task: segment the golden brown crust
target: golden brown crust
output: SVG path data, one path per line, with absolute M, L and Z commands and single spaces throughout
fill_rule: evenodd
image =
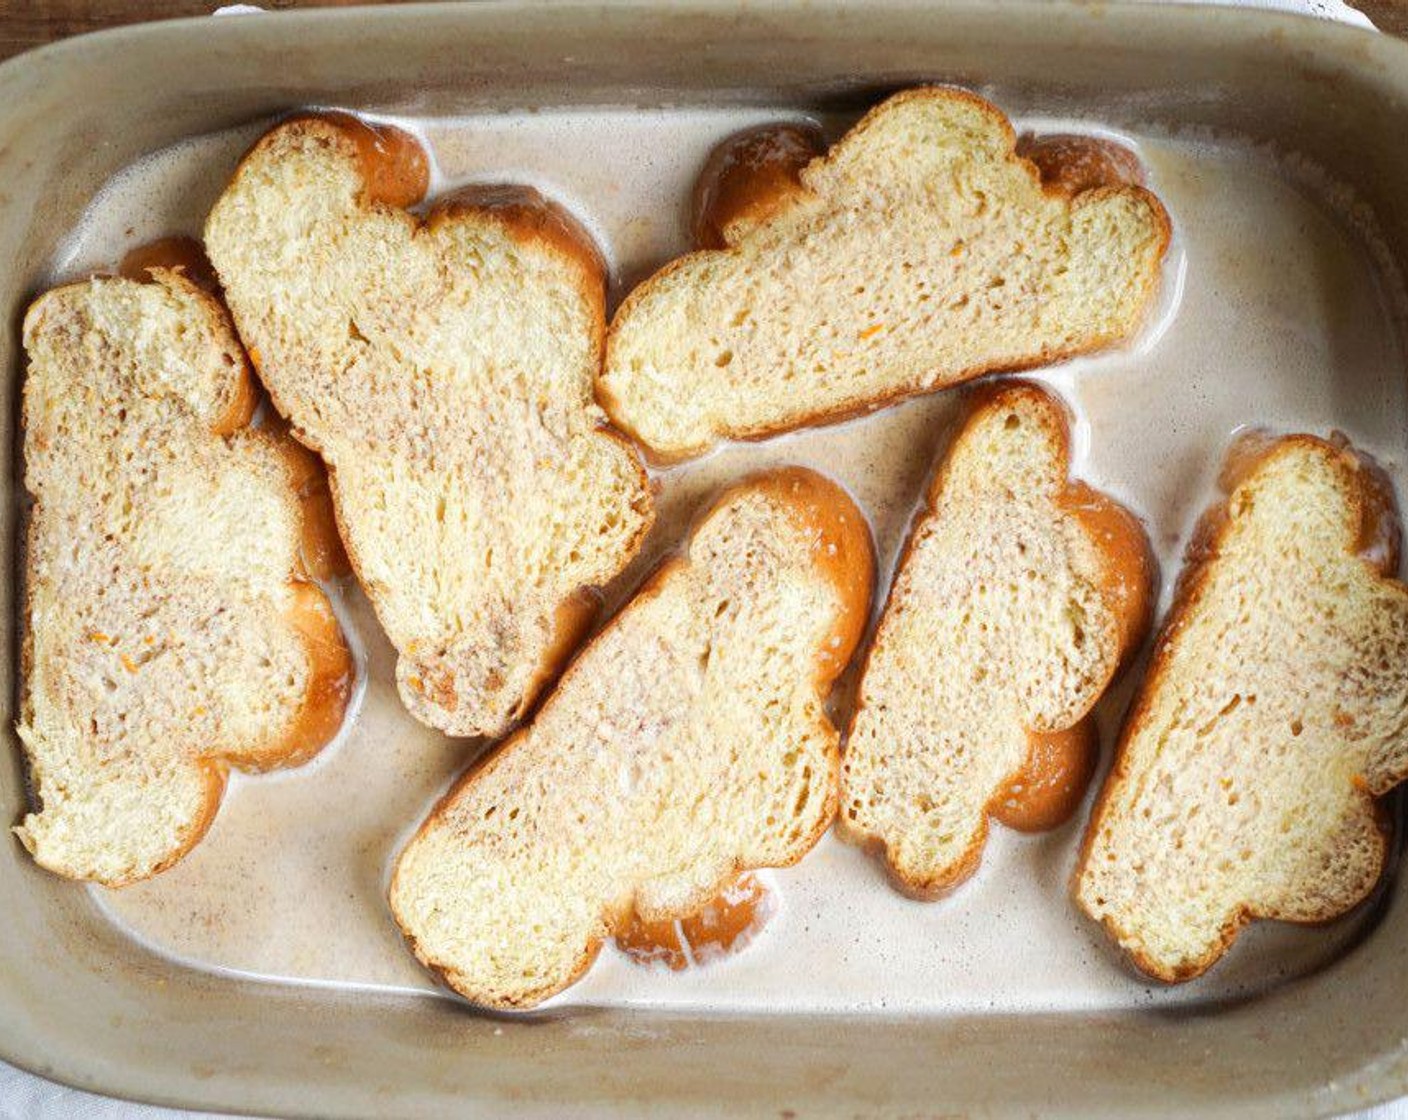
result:
M 1052 134 L 1040 136 L 1028 132 L 1017 139 L 1016 154 L 1030 161 L 1037 170 L 1043 185 L 1071 196 L 1100 187 L 1143 186 L 1146 181 L 1144 170 L 1137 155 L 1130 149 L 1111 140 L 1082 134 Z
M 344 111 L 298 114 L 280 123 L 256 143 L 236 171 L 236 178 L 250 157 L 284 129 L 293 126 L 315 130 L 344 145 L 357 162 L 364 187 L 363 198 L 365 206 L 400 211 L 417 228 L 437 229 L 462 217 L 498 221 L 521 243 L 548 246 L 576 265 L 583 275 L 583 291 L 591 293 L 604 286 L 607 274 L 606 262 L 593 238 L 566 208 L 529 186 L 509 183 L 469 184 L 440 197 L 422 220 L 405 211 L 424 199 L 429 180 L 427 156 L 415 137 L 390 125 L 373 124 Z
M 302 559 L 307 577 L 319 581 L 329 581 L 350 574 L 351 566 L 339 532 L 327 471 L 321 459 L 291 435 L 286 419 L 274 413 L 261 428 L 276 444 L 285 461 L 300 507 Z
M 231 179 L 232 183 L 245 174 L 248 164 L 290 131 L 306 133 L 340 150 L 357 167 L 362 183 L 361 206 L 394 215 L 412 236 L 423 226 L 423 221 L 403 208 L 420 201 L 428 184 L 428 164 L 423 150 L 413 136 L 399 129 L 379 125 L 374 127 L 349 113 L 337 111 L 320 111 L 289 116 L 260 137 L 242 157 Z M 289 419 L 289 410 L 275 388 L 263 376 L 263 357 L 256 345 L 246 347 L 247 356 L 275 409 L 295 439 L 316 454 L 323 451 L 317 440 Z M 329 466 L 330 485 L 337 508 L 336 489 Z M 351 556 L 353 571 L 357 572 L 356 558 Z
M 229 316 L 215 271 L 199 241 L 185 236 L 167 236 L 135 247 L 124 256 L 117 269 L 119 277 L 143 283 L 181 284 L 199 295 L 214 316 L 224 323 L 228 323 Z M 212 421 L 211 430 L 216 435 L 227 435 L 250 424 L 258 403 L 258 393 L 248 366 L 241 357 L 239 368 L 233 371 L 225 409 Z M 231 350 L 242 357 L 243 349 L 237 343 Z
M 201 808 L 196 817 L 181 831 L 177 846 L 149 869 L 140 874 L 131 874 L 101 878 L 89 877 L 85 879 L 110 889 L 118 889 L 151 879 L 178 863 L 204 838 L 212 824 L 222 803 L 229 769 L 222 761 L 215 759 L 200 759 L 199 764 L 205 779 L 205 790 Z M 81 878 L 71 874 L 71 868 L 46 862 L 35 853 L 25 835 L 20 832 L 19 837 L 37 864 L 53 874 L 70 879 Z M 24 671 L 28 674 L 28 665 L 24 664 Z
M 344 720 L 354 681 L 355 669 L 350 651 L 326 593 L 306 578 L 327 580 L 343 572 L 347 560 L 333 522 L 327 477 L 319 459 L 292 438 L 282 424 L 277 421 L 258 433 L 282 458 L 299 515 L 299 530 L 303 572 L 290 573 L 293 599 L 284 617 L 303 642 L 308 666 L 308 678 L 297 716 L 280 739 L 251 750 L 224 753 L 221 757 L 244 771 L 254 773 L 300 765 L 315 756 L 336 735 Z
M 1106 564 L 1099 592 L 1117 616 L 1117 663 L 1111 682 L 1144 638 L 1153 607 L 1156 572 L 1151 546 L 1138 519 L 1115 501 L 1078 479 L 1068 478 L 1059 505 L 1077 515 Z M 1022 831 L 1044 831 L 1064 823 L 1081 803 L 1098 761 L 1098 737 L 1088 709 L 1069 728 L 1027 732 L 1030 752 L 1021 769 L 1011 775 L 987 803 L 985 816 Z M 1068 474 L 1070 467 L 1069 413 L 1061 398 L 1030 382 L 1004 381 L 979 387 L 971 393 L 962 418 L 926 490 L 926 505 L 912 526 L 893 570 L 898 574 L 908 563 L 922 522 L 934 512 L 946 483 L 951 448 L 988 410 L 1009 407 L 1015 396 L 1034 402 L 1054 419 L 1049 433 L 1058 441 L 1059 455 Z M 905 874 L 892 863 L 884 839 L 857 829 L 842 817 L 840 835 L 883 861 L 891 881 L 906 896 L 929 902 L 946 896 L 971 877 L 980 865 L 988 834 L 986 819 L 962 857 L 939 875 L 921 879 Z M 863 682 L 875 647 L 873 641 L 862 662 L 860 677 Z M 853 732 L 861 707 L 858 703 L 852 713 L 848 735 Z M 888 598 L 880 617 L 891 609 Z
M 1028 732 L 1029 754 L 1021 769 L 1011 775 L 990 803 L 989 814 L 1005 826 L 1024 832 L 1041 832 L 1057 827 L 1070 818 L 1082 801 L 1095 770 L 1099 752 L 1098 734 L 1093 720 L 1088 715 L 1069 728 L 1053 732 Z
M 862 631 L 868 614 L 875 565 L 869 527 L 859 509 L 839 485 L 807 468 L 793 467 L 757 473 L 723 490 L 699 521 L 750 491 L 781 496 L 807 531 L 814 533 L 813 556 L 841 597 L 840 621 L 834 633 L 844 646 L 858 616 Z M 527 1009 L 576 982 L 593 963 L 606 939 L 621 936 L 637 918 L 652 925 L 700 913 L 737 877 L 755 868 L 737 859 L 714 882 L 701 887 L 675 911 L 638 907 L 634 898 L 627 897 L 604 918 L 604 935 L 590 941 L 570 979 L 539 988 L 518 998 L 495 998 L 477 991 L 447 968 L 427 957 L 392 905 L 393 917 L 413 953 L 422 964 L 455 991 L 481 1004 L 508 1010 Z M 527 732 L 527 727 L 518 729 L 462 774 L 426 816 L 402 852 L 422 838 L 442 817 L 468 786 L 490 775 Z M 687 543 L 683 554 L 665 558 L 616 617 L 577 651 L 557 681 L 556 690 L 566 686 L 604 634 L 640 602 L 658 596 L 671 575 L 689 563 Z M 839 801 L 839 744 L 835 738 L 828 753 L 829 791 L 827 810 L 807 838 L 799 842 L 792 857 L 776 866 L 792 866 L 822 838 L 834 818 Z M 830 656 L 821 650 L 814 679 L 819 699 L 824 699 L 846 663 L 834 649 Z M 387 895 L 395 900 L 400 870 L 398 857 Z M 822 716 L 828 730 L 834 735 L 836 729 Z
M 1072 480 L 1063 497 L 1062 506 L 1077 516 L 1092 539 L 1098 542 L 1107 565 L 1101 588 L 1102 596 L 1112 606 L 1118 621 L 1118 638 L 1122 666 L 1142 643 L 1151 626 L 1159 575 L 1157 562 L 1142 523 L 1125 507 L 1080 480 Z
M 341 726 L 350 695 L 354 672 L 352 659 L 327 596 L 312 583 L 295 583 L 293 601 L 284 616 L 288 624 L 302 638 L 307 658 L 309 675 L 298 714 L 282 738 L 253 750 L 227 752 L 222 756 L 242 770 L 253 773 L 300 765 L 318 753 L 332 738 Z
M 590 234 L 564 206 L 546 198 L 534 188 L 519 183 L 468 184 L 438 199 L 427 217 L 427 225 L 433 229 L 463 213 L 495 219 L 523 244 L 545 244 L 554 248 L 565 258 L 574 262 L 593 286 L 604 286 L 608 271 L 604 257 Z
M 182 829 L 179 844 L 150 869 L 141 874 L 132 874 L 93 881 L 109 889 L 117 889 L 151 879 L 173 866 L 186 856 L 207 834 L 222 803 L 229 770 L 222 761 L 215 759 L 200 759 L 199 764 L 205 779 L 205 795 L 200 812 L 186 828 Z M 70 878 L 68 868 L 46 864 L 36 857 L 36 862 L 52 873 Z
M 293 122 L 319 122 L 332 126 L 354 144 L 367 201 L 403 210 L 420 202 L 429 187 L 429 163 L 424 149 L 412 134 L 390 125 L 370 122 L 348 112 L 332 110 L 297 114 L 280 123 L 279 129 Z
M 351 693 L 354 671 L 351 654 L 326 594 L 295 572 L 290 574 L 294 600 L 285 617 L 304 642 L 309 674 L 300 711 L 282 738 L 253 750 L 227 753 L 225 759 L 245 771 L 256 772 L 300 765 L 318 753 L 338 733 Z M 329 578 L 345 560 L 340 541 L 324 507 L 330 504 L 325 473 L 316 457 L 297 443 L 280 424 L 262 436 L 282 455 L 299 511 L 300 541 L 305 568 L 316 578 Z M 258 399 L 247 363 L 230 373 L 238 386 L 229 407 L 211 431 L 224 436 L 249 425 Z M 192 251 L 174 240 L 155 243 L 147 249 L 146 269 L 162 268 L 153 258 L 187 255 Z M 217 284 L 207 297 L 214 313 L 233 331 Z M 206 260 L 205 267 L 213 281 L 214 271 Z M 205 250 L 197 245 L 202 261 Z
M 1009 119 L 995 104 L 980 95 L 960 86 L 932 84 L 902 90 L 871 107 L 860 119 L 823 158 L 831 161 L 839 149 L 855 141 L 871 128 L 883 114 L 897 105 L 933 99 L 948 101 L 956 100 L 965 102 L 989 118 L 990 122 L 1003 134 L 1009 146 L 1015 149 L 1017 137 Z
M 1251 907 L 1241 906 L 1220 931 L 1218 940 L 1201 956 L 1172 968 L 1166 968 L 1153 958 L 1133 948 L 1123 950 L 1126 957 L 1143 975 L 1167 984 L 1180 984 L 1200 977 L 1221 959 L 1236 941 L 1241 931 L 1254 920 L 1266 918 L 1306 927 L 1318 927 L 1334 921 L 1370 896 L 1381 880 L 1391 846 L 1392 820 L 1385 807 L 1371 798 L 1369 808 L 1380 844 L 1378 857 L 1379 873 L 1354 900 L 1342 909 L 1328 910 L 1313 917 L 1288 917 L 1260 913 Z M 1107 916 L 1099 922 L 1117 942 L 1128 933 L 1116 922 Z M 1073 881 L 1078 879 L 1088 851 L 1088 841 L 1082 847 Z M 1108 778 L 1097 802 L 1097 810 L 1104 808 L 1105 790 L 1110 787 Z M 1096 820 L 1092 814 L 1091 829 Z M 1092 834 L 1088 829 L 1087 838 Z
M 1361 454 L 1361 468 L 1366 485 L 1364 506 L 1356 549 L 1361 558 L 1372 565 L 1379 574 L 1386 577 L 1395 576 L 1399 570 L 1401 549 L 1401 529 L 1391 481 L 1381 466 Z
M 744 948 L 767 921 L 768 890 L 756 876 L 749 871 L 724 884 L 716 895 L 692 913 L 678 918 L 649 921 L 634 912 L 614 937 L 617 946 L 632 963 L 647 965 L 662 963 L 672 971 L 680 971 L 700 962 L 703 955 L 715 958 L 732 954 Z
M 188 280 L 218 298 L 221 290 L 218 279 L 201 242 L 191 237 L 178 235 L 164 237 L 136 246 L 123 257 L 117 269 L 118 276 L 146 283 L 154 282 L 158 271 L 179 272 Z
M 988 819 L 984 819 L 973 842 L 956 862 L 952 864 L 941 874 L 921 877 L 904 873 L 890 860 L 888 844 L 877 835 L 857 830 L 842 817 L 838 826 L 838 835 L 881 864 L 891 887 L 906 898 L 921 902 L 935 902 L 946 898 L 972 877 L 979 867 L 989 832 Z
M 602 601 L 599 592 L 589 588 L 581 588 L 559 604 L 554 620 L 553 638 L 513 715 L 515 721 L 521 720 L 531 708 L 533 703 L 552 682 L 578 646 L 590 631 L 599 613 Z
M 1080 518 L 1091 538 L 1099 543 L 1108 566 L 1101 584 L 1101 595 L 1116 615 L 1120 670 L 1124 668 L 1146 636 L 1151 623 L 1157 585 L 1157 566 L 1146 533 L 1137 518 L 1122 505 L 1080 480 L 1070 480 L 1060 505 Z M 1045 831 L 1066 822 L 1081 804 L 1099 758 L 1099 738 L 1093 721 L 1089 715 L 1070 728 L 1054 732 L 1028 732 L 1031 753 L 1022 769 L 1012 776 L 995 798 L 990 812 L 1000 823 L 1023 832 Z
M 995 105 L 966 89 L 930 85 L 900 92 L 871 109 L 831 150 L 791 172 L 800 184 L 796 191 L 787 186 L 787 176 L 780 171 L 767 178 L 759 175 L 757 188 L 751 188 L 749 177 L 740 173 L 739 200 L 725 212 L 732 215 L 776 214 L 787 200 L 805 196 L 809 168 L 834 159 L 838 150 L 864 134 L 880 114 L 905 101 L 937 98 L 965 100 L 984 112 L 1005 135 L 1014 158 L 1035 177 L 1042 178 L 1036 164 L 1017 155 L 1017 136 L 1006 116 Z M 1066 347 L 1049 347 L 1025 361 L 981 363 L 954 373 L 940 383 L 918 388 L 899 387 L 893 392 L 849 405 L 825 406 L 776 424 L 728 432 L 726 439 L 753 442 L 798 429 L 844 422 L 910 399 L 997 373 L 1017 373 L 1068 360 L 1119 342 L 1120 336 L 1098 334 Z M 699 256 L 717 252 L 732 253 L 739 251 L 735 240 L 720 248 L 702 248 L 670 261 L 629 293 L 616 311 L 606 335 L 606 369 L 612 368 L 611 351 L 617 331 L 657 282 Z M 630 436 L 650 462 L 663 467 L 696 457 L 703 449 L 670 452 L 651 447 L 623 414 L 619 403 L 599 375 L 596 384 L 596 398 L 614 426 Z M 1136 194 L 1145 200 L 1159 227 L 1158 258 L 1165 256 L 1172 237 L 1172 221 L 1159 199 L 1142 186 L 1126 183 L 1085 190 L 1072 198 L 1071 206 L 1080 207 L 1109 194 Z M 1141 298 L 1146 307 L 1152 302 L 1159 278 L 1151 275 Z M 718 173 L 710 161 L 703 174 L 710 179 Z M 1063 187 L 1052 185 L 1049 192 L 1068 194 Z M 695 194 L 703 194 L 708 188 L 700 182 Z M 726 141 L 715 151 L 726 151 L 732 141 Z M 730 227 L 743 231 L 745 224 L 736 222 Z M 737 142 L 745 144 L 750 133 L 744 133 Z M 722 437 L 716 433 L 711 444 Z
M 1062 509 L 1078 518 L 1105 561 L 1099 592 L 1116 617 L 1117 665 L 1112 682 L 1143 641 L 1151 624 L 1157 585 L 1157 565 L 1142 523 L 1125 507 L 1080 479 L 1069 479 L 1059 502 Z M 1053 732 L 1028 732 L 1031 752 L 1024 766 L 990 804 L 989 812 L 1003 823 L 1023 831 L 1039 831 L 1058 826 L 1071 817 L 1083 798 L 1098 762 L 1099 744 L 1095 725 L 1087 713 L 1073 727 Z M 1070 462 L 1069 419 L 1063 402 L 1059 402 L 1063 418 L 1061 455 L 1068 471 Z M 1036 389 L 1050 400 L 1057 399 Z
M 824 152 L 825 145 L 819 128 L 814 125 L 778 124 L 762 126 L 731 136 L 713 150 L 700 173 L 694 191 L 692 230 L 696 249 L 719 249 L 735 242 L 748 229 L 767 220 L 794 199 L 807 193 L 800 180 L 801 169 Z
M 1220 498 L 1202 515 L 1187 545 L 1183 570 L 1177 580 L 1173 602 L 1160 629 L 1147 670 L 1123 722 L 1112 765 L 1092 809 L 1068 889 L 1079 907 L 1088 914 L 1078 888 L 1115 787 L 1129 779 L 1128 742 L 1147 718 L 1153 694 L 1168 671 L 1174 643 L 1205 591 L 1211 562 L 1217 555 L 1231 524 L 1227 503 L 1237 488 L 1271 457 L 1298 446 L 1336 457 L 1348 465 L 1360 487 L 1357 495 L 1360 554 L 1379 576 L 1394 582 L 1399 550 L 1398 515 L 1392 487 L 1385 473 L 1369 456 L 1349 446 L 1342 436 L 1330 441 L 1306 433 L 1275 437 L 1261 430 L 1244 431 L 1228 449 L 1219 478 Z M 1372 892 L 1386 865 L 1393 825 L 1383 805 L 1375 799 L 1375 792 L 1366 785 L 1358 787 L 1380 837 L 1379 874 L 1349 906 L 1308 917 L 1286 917 L 1243 906 L 1227 920 L 1216 943 L 1202 956 L 1171 969 L 1133 948 L 1124 949 L 1126 956 L 1141 973 L 1166 983 L 1182 983 L 1202 975 L 1226 953 L 1249 922 L 1263 917 L 1311 927 L 1335 919 Z M 1122 946 L 1131 934 L 1107 914 L 1096 921 Z M 1376 546 L 1366 553 L 1365 541 Z
M 226 409 L 213 422 L 210 431 L 217 436 L 224 436 L 247 427 L 251 421 L 258 404 L 258 393 L 248 369 L 241 367 Z
M 828 689 L 851 659 L 868 622 L 871 593 L 874 585 L 874 548 L 868 522 L 838 484 L 809 469 L 800 467 L 786 467 L 753 475 L 726 490 L 715 504 L 715 509 L 740 494 L 751 491 L 774 494 L 783 500 L 802 529 L 813 539 L 816 562 L 836 590 L 843 608 L 817 662 L 817 689 Z
M 455 221 L 494 221 L 521 245 L 545 247 L 578 270 L 581 296 L 593 309 L 593 347 L 599 357 L 603 353 L 606 333 L 605 292 L 608 270 L 605 259 L 592 236 L 566 208 L 546 198 L 533 188 L 516 184 L 471 184 L 450 193 L 438 200 L 427 216 L 425 226 L 432 231 Z M 636 459 L 634 446 L 626 445 Z

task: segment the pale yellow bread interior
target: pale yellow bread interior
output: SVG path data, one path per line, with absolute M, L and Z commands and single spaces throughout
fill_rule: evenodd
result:
M 1133 515 L 1102 494 L 1071 479 L 1066 410 L 1054 396 L 1032 385 L 1014 384 L 979 393 L 939 467 L 910 536 L 864 668 L 842 769 L 841 832 L 881 852 L 898 886 L 919 897 L 937 897 L 965 880 L 979 864 L 991 817 L 1028 831 L 1052 827 L 1070 816 L 1081 800 L 1095 762 L 1095 740 L 1087 716 L 1146 627 L 1154 567 L 1142 529 Z
M 613 319 L 598 396 L 613 419 L 662 461 L 697 456 L 721 439 L 753 438 L 863 411 L 994 371 L 1027 368 L 1131 338 L 1155 292 L 1171 226 L 1159 201 L 1141 186 L 1123 183 L 1071 193 L 1059 176 L 1044 184 L 1036 165 L 1016 154 L 1014 130 L 998 108 L 965 90 L 936 87 L 898 93 L 871 111 L 827 153 L 788 176 L 757 154 L 734 164 L 754 173 L 755 198 L 730 198 L 730 214 L 703 226 L 716 229 L 724 245 L 680 257 L 634 290 Z

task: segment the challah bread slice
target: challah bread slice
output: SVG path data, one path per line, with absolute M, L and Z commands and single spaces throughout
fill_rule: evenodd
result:
M 937 473 L 912 531 L 863 671 L 842 769 L 841 834 L 883 853 L 896 885 L 911 895 L 932 899 L 957 886 L 978 867 L 991 818 L 1027 832 L 1054 827 L 1075 811 L 1095 763 L 1095 735 L 1088 714 L 1148 625 L 1154 566 L 1140 524 L 1123 507 L 1082 483 L 1069 480 L 1068 421 L 1060 401 L 1033 385 L 1006 385 L 979 394 Z
M 340 116 L 296 118 L 273 129 L 247 155 L 207 221 L 206 241 L 243 337 L 279 411 L 291 419 L 295 436 L 320 453 L 328 464 L 337 515 L 350 560 L 398 653 L 397 683 L 412 715 L 453 735 L 498 734 L 519 718 L 586 628 L 597 604 L 586 590 L 611 580 L 633 556 L 652 519 L 647 476 L 627 442 L 609 429 L 591 397 L 604 335 L 604 265 L 566 216 L 530 192 L 479 192 L 441 201 L 423 221 L 404 210 L 426 187 L 425 155 L 410 136 Z
M 1034 165 L 1014 152 L 1015 134 L 1000 110 L 970 92 L 927 87 L 895 95 L 870 112 L 827 155 L 803 164 L 808 139 L 788 129 L 786 144 L 764 159 L 755 134 L 743 137 L 737 158 L 713 158 L 710 167 L 748 178 L 717 191 L 728 212 L 700 227 L 718 232 L 724 246 L 683 256 L 636 288 L 613 320 L 598 397 L 615 422 L 665 462 L 701 454 L 719 439 L 754 438 L 863 411 L 991 372 L 1029 367 L 1095 349 L 1132 336 L 1153 296 L 1171 227 L 1161 204 L 1141 186 L 1123 184 L 1069 193 L 1059 177 L 1045 184 Z
M 757 477 L 726 492 L 697 526 L 683 556 L 668 561 L 575 660 L 530 724 L 464 777 L 430 815 L 398 859 L 390 891 L 391 909 L 419 959 L 472 1002 L 505 1009 L 529 1007 L 567 986 L 590 965 L 603 939 L 626 930 L 635 912 L 647 923 L 685 917 L 709 902 L 742 869 L 793 864 L 814 845 L 835 815 L 839 736 L 824 711 L 831 684 L 850 658 L 867 619 L 873 571 L 870 536 L 862 515 L 838 486 L 807 470 L 787 469 Z
M 286 439 L 246 428 L 255 400 L 243 353 L 220 303 L 176 271 L 157 268 L 146 283 L 124 278 L 96 279 L 52 290 L 31 305 L 22 330 L 30 367 L 24 390 L 25 483 L 34 500 L 28 527 L 20 734 L 39 806 L 15 831 L 41 865 L 62 875 L 117 885 L 151 876 L 175 862 L 200 839 L 218 809 L 228 765 L 259 771 L 303 762 L 330 739 L 342 721 L 352 673 L 350 656 L 325 595 L 305 578 L 299 551 L 303 518 L 298 492 L 307 453 Z
M 1076 900 L 1109 932 L 1142 971 L 1165 982 L 1188 980 L 1210 967 L 1254 917 L 1316 923 L 1334 918 L 1364 898 L 1380 878 L 1388 849 L 1388 820 L 1375 801 L 1408 775 L 1408 589 L 1397 580 L 1398 534 L 1392 489 L 1383 473 L 1344 444 L 1299 434 L 1235 450 L 1224 477 L 1225 498 L 1201 526 L 1150 666 L 1124 726 L 1116 762 L 1093 815 L 1074 882 Z

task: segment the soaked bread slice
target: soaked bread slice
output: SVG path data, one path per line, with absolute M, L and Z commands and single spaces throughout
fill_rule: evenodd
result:
M 1016 384 L 980 393 L 936 474 L 900 563 L 891 593 L 864 668 L 842 769 L 841 834 L 882 852 L 897 885 L 909 895 L 934 898 L 958 885 L 978 867 L 990 819 L 1028 831 L 1055 827 L 1077 808 L 1093 770 L 1097 747 L 1089 713 L 1147 627 L 1154 567 L 1139 521 L 1108 497 L 1070 478 L 1067 415 L 1058 400 L 1036 386 Z
M 406 210 L 426 189 L 425 155 L 409 135 L 338 115 L 296 118 L 273 129 L 248 154 L 206 223 L 206 242 L 243 338 L 280 412 L 290 418 L 294 434 L 328 463 L 338 522 L 353 566 L 398 654 L 397 684 L 413 716 L 452 735 L 498 735 L 522 715 L 588 625 L 597 603 L 586 590 L 611 580 L 635 553 L 652 517 L 647 477 L 629 444 L 609 429 L 591 397 L 604 334 L 604 268 L 594 249 L 565 214 L 528 191 L 483 190 L 442 200 L 423 221 Z
M 1244 925 L 1256 917 L 1318 923 L 1339 915 L 1368 895 L 1382 874 L 1388 849 L 1388 821 L 1375 800 L 1408 775 L 1408 589 L 1397 580 L 1398 534 L 1391 486 L 1382 472 L 1343 443 L 1300 435 L 1237 445 L 1224 476 L 1225 497 L 1200 528 L 1146 677 L 1126 720 L 1114 768 L 1096 807 L 1075 879 L 1075 897 L 1146 974 L 1171 983 L 1197 976 L 1219 959 Z
M 712 193 L 722 211 L 700 224 L 722 247 L 686 255 L 634 290 L 613 320 L 598 397 L 614 420 L 663 461 L 695 456 L 721 439 L 753 438 L 863 411 L 995 371 L 1029 367 L 1095 349 L 1132 336 L 1154 294 L 1171 227 L 1158 199 L 1140 186 L 1122 182 L 1086 189 L 1090 174 L 1064 175 L 1068 157 L 1044 148 L 1039 154 L 1055 168 L 1045 181 L 1035 164 L 1015 153 L 1016 134 L 997 107 L 962 89 L 928 88 L 899 93 L 873 110 L 823 157 L 807 160 L 809 149 L 790 129 L 769 148 L 751 134 L 712 165 L 725 176 Z
M 151 282 L 111 277 L 62 287 L 37 299 L 22 327 L 30 367 L 24 391 L 25 485 L 34 498 L 28 529 L 20 732 L 39 806 L 16 831 L 40 864 L 62 875 L 116 885 L 151 876 L 176 861 L 200 839 L 219 806 L 228 765 L 257 771 L 302 763 L 330 739 L 342 721 L 352 673 L 351 659 L 325 595 L 302 575 L 300 486 L 307 478 L 306 452 L 285 438 L 246 428 L 255 400 L 245 360 L 223 307 L 176 270 L 154 269 Z
M 849 659 L 867 619 L 873 571 L 870 535 L 861 514 L 838 487 L 808 470 L 788 469 L 757 477 L 726 492 L 696 528 L 683 555 L 669 561 L 574 661 L 532 722 L 465 777 L 433 811 L 398 859 L 390 891 L 391 909 L 419 959 L 473 1002 L 500 1008 L 529 1007 L 569 985 L 589 966 L 604 938 L 627 931 L 635 914 L 649 924 L 688 916 L 713 899 L 742 869 L 793 864 L 814 845 L 836 813 L 838 736 L 824 709 L 832 682 Z

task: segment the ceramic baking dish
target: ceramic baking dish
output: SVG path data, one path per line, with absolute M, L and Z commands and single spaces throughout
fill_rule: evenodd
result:
M 1193 299 L 1213 268 L 1223 287 L 1205 301 L 1257 326 L 1219 348 L 1230 389 L 1207 405 L 1221 425 L 1262 390 L 1236 380 L 1239 360 L 1284 376 L 1280 400 L 1302 388 L 1308 411 L 1248 418 L 1281 425 L 1343 422 L 1395 465 L 1408 460 L 1397 281 L 1408 253 L 1408 44 L 1331 24 L 1246 10 L 1075 3 L 693 3 L 416 5 L 151 24 L 65 42 L 0 66 L 0 294 L 12 328 L 39 286 L 94 261 L 93 203 L 117 239 L 143 227 L 142 192 L 116 174 L 151 153 L 170 149 L 162 213 L 197 215 L 242 144 L 278 113 L 303 105 L 344 105 L 423 125 L 461 178 L 526 167 L 551 147 L 557 180 L 579 184 L 582 207 L 600 206 L 620 288 L 674 244 L 681 216 L 660 203 L 649 216 L 665 233 L 629 226 L 633 181 L 662 172 L 629 122 L 649 118 L 699 143 L 726 123 L 802 113 L 839 127 L 888 90 L 928 80 L 979 87 L 1021 121 L 1076 119 L 1149 141 L 1155 183 L 1189 231 L 1166 280 Z M 223 837 L 187 876 L 230 874 L 228 927 L 244 930 L 235 948 L 183 940 L 180 881 L 119 901 L 40 873 L 17 843 L 0 844 L 0 1057 L 55 1079 L 111 1094 L 200 1108 L 325 1117 L 524 1114 L 937 1115 L 1324 1115 L 1408 1093 L 1408 900 L 1390 884 L 1352 919 L 1278 949 L 1286 975 L 1227 971 L 1245 979 L 1172 995 L 1144 990 L 1103 956 L 1088 966 L 1125 994 L 1113 1001 L 1061 981 L 1070 947 L 1030 909 L 983 910 L 982 883 L 968 897 L 971 922 L 932 955 L 972 954 L 966 970 L 922 973 L 963 989 L 945 1002 L 906 974 L 826 946 L 823 898 L 810 941 L 794 927 L 739 971 L 651 985 L 681 997 L 613 1000 L 617 971 L 529 1018 L 488 1017 L 419 986 L 362 972 L 341 947 L 341 917 L 272 905 L 255 888 L 264 876 L 300 882 L 284 851 L 319 843 L 313 825 L 254 865 L 217 865 Z M 1119 488 L 1119 463 L 1158 457 L 1158 431 L 1178 428 L 1180 378 L 1215 388 L 1217 371 L 1179 369 L 1196 350 L 1151 348 L 1127 377 L 1119 361 L 1054 375 L 1065 390 L 1104 385 L 1104 404 L 1085 392 L 1084 415 L 1139 419 L 1105 468 Z M 1211 452 L 1152 496 L 1135 493 L 1146 515 L 1157 506 L 1166 557 L 1175 553 L 1216 459 Z M 16 411 L 21 366 L 13 328 L 0 333 L 0 367 L 10 377 L 2 427 L 18 495 Z M 350 606 L 373 671 L 360 735 L 385 734 L 374 623 Z M 18 748 L 0 752 L 0 816 L 17 821 L 27 795 Z M 849 436 L 839 428 L 782 444 L 775 455 L 828 465 Z M 1075 827 L 1053 846 L 1043 896 L 1064 916 L 1060 883 Z M 0 537 L 6 566 L 17 574 L 14 502 Z M 783 881 L 783 904 L 805 913 L 808 879 Z M 858 857 L 828 850 L 810 858 L 813 878 Z M 893 425 L 938 423 L 943 406 L 919 404 Z M 382 811 L 374 788 L 333 815 Z M 1220 222 L 1216 253 L 1203 252 L 1196 226 Z M 14 626 L 0 648 L 6 679 L 14 681 Z M 290 929 L 300 938 L 301 964 L 287 967 Z M 339 781 L 336 762 L 299 780 Z M 1320 386 L 1315 363 L 1348 371 Z M 552 131 L 567 112 L 590 127 Z M 903 519 L 876 532 L 891 549 Z M 15 619 L 14 579 L 0 606 Z M 367 899 L 380 891 L 375 881 L 352 884 Z M 386 830 L 413 823 L 401 806 Z M 391 935 L 385 959 L 405 964 Z M 13 688 L 0 719 L 12 726 Z M 1262 217 L 1255 199 L 1281 200 Z M 750 996 L 709 1001 L 710 990 Z

